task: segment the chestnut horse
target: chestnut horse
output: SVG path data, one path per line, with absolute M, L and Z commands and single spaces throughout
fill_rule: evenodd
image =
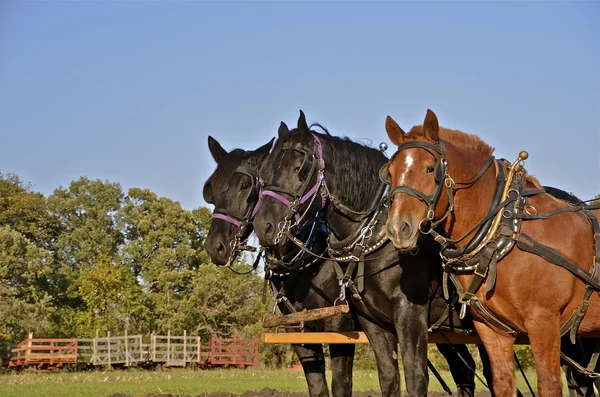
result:
M 386 120 L 386 130 L 391 141 L 400 148 L 379 174 L 392 185 L 392 202 L 387 224 L 387 233 L 396 248 L 402 251 L 414 249 L 421 234 L 432 234 L 441 245 L 446 270 L 461 292 L 463 310 L 470 305 L 477 331 L 489 354 L 492 366 L 494 392 L 498 396 L 514 396 L 516 389 L 513 361 L 513 346 L 516 334 L 528 335 L 536 364 L 539 395 L 543 397 L 562 395 L 560 364 L 561 333 L 572 336 L 600 337 L 600 299 L 597 293 L 600 269 L 598 219 L 600 211 L 596 208 L 571 205 L 546 193 L 536 179 L 526 174 L 520 162 L 528 156 L 524 151 L 512 165 L 492 157 L 493 149 L 478 137 L 458 131 L 440 128 L 435 114 L 428 110 L 424 123 L 406 134 L 390 116 Z

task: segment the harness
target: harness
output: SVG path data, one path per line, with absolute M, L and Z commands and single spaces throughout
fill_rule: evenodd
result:
M 252 180 L 251 192 L 246 201 L 249 204 L 244 214 L 240 215 L 232 212 L 226 209 L 215 208 L 210 219 L 219 219 L 231 224 L 237 228 L 237 232 L 230 244 L 230 255 L 227 262 L 227 266 L 231 266 L 241 251 L 248 251 L 252 252 L 259 251 L 256 247 L 248 246 L 247 241 L 251 231 L 249 227 L 258 210 L 256 203 L 260 188 L 259 183 L 259 179 L 257 171 L 245 166 L 239 166 L 233 172 L 248 176 Z M 252 270 L 256 269 L 260 257 L 259 253 Z
M 421 141 L 410 141 L 399 146 L 397 153 L 410 148 L 420 148 L 426 150 L 436 158 L 435 176 L 437 183 L 435 191 L 431 194 L 427 195 L 408 186 L 399 186 L 393 189 L 390 195 L 390 201 L 397 194 L 407 194 L 422 201 L 426 207 L 427 215 L 419 224 L 419 231 L 423 234 L 431 234 L 441 245 L 441 253 L 444 263 L 444 290 L 446 295 L 448 277 L 453 282 L 458 291 L 461 308 L 461 319 L 465 315 L 466 307 L 470 306 L 489 323 L 511 335 L 515 335 L 519 333 L 487 310 L 475 295 L 485 282 L 487 292 L 494 290 L 497 263 L 511 251 L 516 244 L 519 249 L 535 254 L 553 264 L 564 268 L 586 283 L 586 289 L 581 303 L 561 328 L 561 336 L 570 331 L 571 342 L 575 342 L 577 330 L 589 305 L 589 298 L 594 291 L 600 291 L 600 229 L 598 218 L 590 211 L 600 207 L 581 204 L 545 213 L 538 213 L 529 203 L 529 197 L 544 193 L 546 190 L 527 190 L 526 174 L 522 166 L 522 161 L 528 158 L 527 152 L 521 152 L 517 160 L 511 164 L 503 160 L 495 160 L 492 156 L 472 181 L 464 183 L 457 183 L 449 176 L 447 160 L 441 139 L 437 145 L 429 142 Z M 595 259 L 590 273 L 570 261 L 557 251 L 536 241 L 520 231 L 522 220 L 545 219 L 563 212 L 581 212 L 588 218 L 593 228 L 595 248 Z M 490 167 L 494 163 L 498 171 L 496 191 L 487 214 L 461 237 L 456 239 L 451 239 L 434 230 L 454 209 L 454 193 L 456 185 L 473 185 Z M 447 190 L 448 208 L 440 219 L 435 219 L 435 210 L 444 188 Z M 474 277 L 465 292 L 457 280 L 457 274 L 473 273 Z M 454 244 L 465 239 L 475 231 L 478 231 L 464 248 L 454 248 Z M 387 163 L 380 171 L 380 178 L 385 181 L 390 181 Z
M 285 237 L 301 251 L 297 254 L 312 257 L 313 261 L 299 261 L 300 265 L 283 270 L 269 270 L 269 276 L 294 278 L 299 271 L 320 260 L 328 260 L 332 262 L 340 288 L 339 302 L 345 302 L 348 290 L 358 305 L 362 305 L 364 312 L 374 323 L 380 323 L 370 312 L 362 300 L 365 285 L 365 263 L 382 257 L 365 257 L 377 251 L 389 242 L 385 228 L 389 207 L 389 184 L 382 182 L 368 210 L 364 211 L 354 211 L 343 204 L 331 193 L 325 180 L 325 165 L 320 138 L 312 133 L 313 143 L 312 149 L 300 144 L 284 144 L 283 149 L 294 150 L 304 154 L 305 158 L 299 173 L 307 176 L 298 191 L 293 191 L 261 181 L 262 190 L 259 195 L 259 202 L 266 197 L 271 197 L 283 204 L 290 210 L 282 222 L 278 223 L 278 230 L 275 242 L 278 243 Z M 298 233 L 315 219 L 322 220 L 325 207 L 328 203 L 347 218 L 361 223 L 352 234 L 339 242 L 327 227 L 327 256 L 307 243 Z M 454 325 L 451 320 L 457 298 L 452 300 L 448 297 L 449 303 L 445 311 L 435 323 L 430 326 L 430 330 L 443 330 L 471 334 L 474 330 L 462 329 Z M 284 303 L 291 312 L 292 308 L 283 291 L 289 283 L 288 279 L 278 291 L 272 282 L 271 287 L 276 291 L 276 304 Z M 321 205 L 312 219 L 304 219 L 320 192 L 321 198 Z M 339 263 L 347 263 L 345 270 Z M 294 199 L 288 200 L 283 194 Z M 380 147 L 380 151 L 384 152 L 385 148 Z M 418 250 L 411 253 L 416 256 Z M 311 184 L 316 174 L 315 182 Z

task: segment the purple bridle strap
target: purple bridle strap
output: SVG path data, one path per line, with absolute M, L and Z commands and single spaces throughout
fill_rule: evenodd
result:
M 220 219 L 230 223 L 234 225 L 239 228 L 241 227 L 241 222 L 238 220 L 230 216 L 218 213 L 213 213 L 212 217 L 210 218 L 215 219 Z
M 303 204 L 311 198 L 315 194 L 316 194 L 321 185 L 324 175 L 321 171 L 325 170 L 325 164 L 322 153 L 322 146 L 318 137 L 314 134 L 312 134 L 317 144 L 318 159 L 317 178 L 315 184 L 300 198 L 299 203 Z M 281 195 L 271 190 L 265 190 L 261 189 L 259 195 L 259 199 L 252 213 L 251 218 L 252 220 L 258 211 L 261 205 L 263 197 L 267 196 L 271 197 L 280 202 L 290 209 L 292 202 Z M 322 196 L 321 209 L 325 206 L 327 200 L 327 196 Z M 298 223 L 300 215 L 296 212 L 296 220 Z

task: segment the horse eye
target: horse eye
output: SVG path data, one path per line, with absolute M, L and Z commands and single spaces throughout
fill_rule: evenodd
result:
M 429 173 L 433 173 L 435 169 L 435 167 L 433 166 L 429 166 L 426 168 L 426 172 Z

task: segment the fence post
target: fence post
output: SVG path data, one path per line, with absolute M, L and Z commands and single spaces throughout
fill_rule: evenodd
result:
M 200 336 L 197 336 L 197 353 L 198 369 L 200 368 L 201 362 L 201 353 L 202 355 L 201 348 L 201 341 Z
M 25 364 L 28 364 L 31 354 L 32 341 L 33 337 L 33 333 L 31 332 L 28 333 L 27 348 L 25 356 Z
M 153 331 L 153 333 L 151 335 L 151 358 L 152 362 L 155 362 L 156 360 L 156 356 L 155 352 L 156 346 L 155 347 L 156 341 L 156 336 Z
M 129 366 L 129 356 L 128 343 L 127 330 L 125 330 L 125 348 L 126 366 Z
M 111 367 L 111 342 L 110 331 L 107 331 L 108 355 L 108 366 Z
M 171 351 L 170 340 L 171 342 L 170 330 L 168 330 L 167 337 L 167 362 L 167 367 L 170 363 Z
M 97 353 L 97 347 L 98 331 L 99 331 L 97 328 L 95 338 L 92 339 L 92 355 L 91 364 L 95 366 L 98 360 Z
M 188 331 L 184 330 L 184 338 L 183 353 L 184 367 L 186 366 L 187 362 L 187 332 Z

